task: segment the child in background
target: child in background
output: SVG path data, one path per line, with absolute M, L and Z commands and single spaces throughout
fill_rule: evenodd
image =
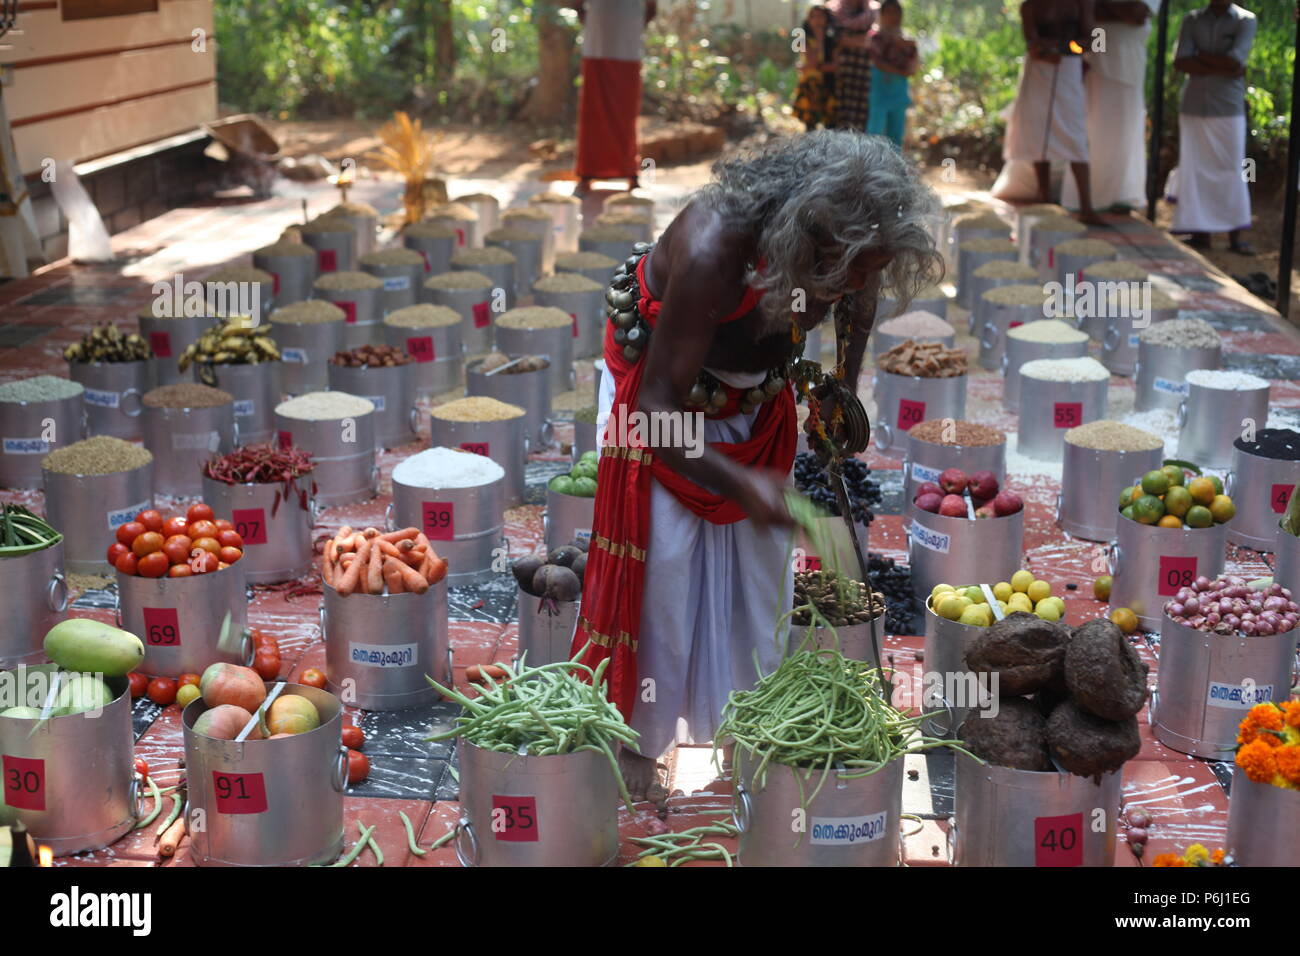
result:
M 901 149 L 905 132 L 907 110 L 911 103 L 908 78 L 916 72 L 920 64 L 915 42 L 905 37 L 901 29 L 903 13 L 899 0 L 882 0 L 878 25 L 869 37 L 869 50 L 872 66 L 870 106 L 867 130 L 869 134 L 886 136 Z
M 794 116 L 805 124 L 806 129 L 811 130 L 820 125 L 829 128 L 834 126 L 836 118 L 836 103 L 834 95 L 834 67 L 833 60 L 835 44 L 834 31 L 829 11 L 824 5 L 816 4 L 811 7 L 803 25 L 805 47 L 800 64 L 800 77 L 792 110 Z

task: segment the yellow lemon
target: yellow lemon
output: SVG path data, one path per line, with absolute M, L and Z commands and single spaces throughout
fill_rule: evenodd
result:
M 1049 621 L 1056 621 L 1060 619 L 1061 614 L 1056 605 L 1052 600 L 1048 599 L 1039 602 L 1035 608 L 1033 613 L 1041 619 Z
M 1002 602 L 1007 601 L 1014 592 L 1011 584 L 1007 582 L 999 582 L 992 587 L 995 598 Z
M 1013 591 L 1018 592 L 1027 592 L 1034 579 L 1033 574 L 1027 570 L 1019 570 L 1013 575 L 1010 582 Z
M 950 592 L 955 590 L 951 585 L 940 583 L 933 588 L 930 596 L 933 598 L 943 592 Z
M 1214 497 L 1209 508 L 1215 523 L 1224 523 L 1232 519 L 1235 515 L 1235 505 L 1229 497 L 1223 494 L 1219 494 Z
M 1018 592 L 1012 595 L 1011 599 L 1007 602 L 1007 606 L 1010 612 L 1020 611 L 1027 612 L 1032 612 L 1033 608 L 1033 604 L 1026 594 Z
M 958 622 L 964 625 L 985 627 L 989 626 L 988 613 L 986 609 L 987 605 L 972 605 L 963 610 Z
M 1049 582 L 1039 579 L 1035 579 L 1028 587 L 1026 592 L 1030 600 L 1036 603 L 1051 595 L 1051 586 Z
M 943 597 L 934 611 L 945 619 L 955 621 L 961 617 L 962 613 L 971 603 L 965 598 L 954 593 Z
M 647 856 L 643 857 L 636 861 L 633 867 L 666 867 L 669 865 L 659 856 L 651 854 Z

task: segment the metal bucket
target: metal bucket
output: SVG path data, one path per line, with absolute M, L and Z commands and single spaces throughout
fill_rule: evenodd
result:
M 1187 372 L 1197 369 L 1217 369 L 1221 367 L 1222 348 L 1189 349 L 1168 347 L 1139 342 L 1137 363 L 1135 367 L 1136 389 L 1134 404 L 1135 411 L 1145 411 L 1157 408 L 1177 409 L 1188 394 Z M 1234 434 L 1240 431 L 1239 422 L 1234 428 Z
M 368 398 L 376 406 L 373 414 L 377 445 L 381 448 L 395 448 L 418 440 L 418 411 L 415 404 L 414 364 L 369 368 L 354 368 L 330 363 L 328 367 L 329 389 Z
M 1259 551 L 1273 551 L 1277 542 L 1281 517 L 1286 512 L 1293 489 L 1300 479 L 1300 463 L 1269 458 L 1243 451 L 1233 445 L 1232 468 L 1224 478 L 1225 491 L 1237 505 L 1237 512 L 1229 524 L 1228 541 Z
M 1174 750 L 1212 760 L 1232 760 L 1241 721 L 1253 705 L 1271 701 L 1282 703 L 1289 699 L 1296 648 L 1296 630 L 1267 636 L 1234 636 L 1208 633 L 1178 623 L 1161 613 L 1158 655 L 1158 684 L 1151 697 L 1150 720 L 1153 733 L 1160 742 Z
M 503 327 L 498 323 L 495 327 L 496 349 L 511 356 L 534 355 L 548 359 L 550 364 L 545 374 L 549 383 L 549 393 L 551 397 L 573 389 L 575 377 L 573 366 L 573 342 L 572 327 L 568 325 L 554 328 L 520 329 Z M 508 376 L 510 372 L 503 372 L 490 378 L 498 379 Z M 532 373 L 519 373 L 525 376 Z
M 901 813 L 904 761 L 898 758 L 868 776 L 849 780 L 842 771 L 832 770 L 812 802 L 807 800 L 822 780 L 823 771 L 817 768 L 807 772 L 774 762 L 767 766 L 764 780 L 753 782 L 752 771 L 756 756 L 737 746 L 735 758 L 733 818 L 739 834 L 738 861 L 742 866 L 869 867 L 897 867 L 901 860 Z M 797 832 L 792 826 L 792 813 L 803 808 L 804 832 Z
M 328 290 L 315 288 L 315 297 L 335 304 L 345 312 L 343 348 L 350 349 L 369 344 L 376 344 L 380 341 L 379 322 L 382 315 L 380 308 L 380 288 Z
M 118 591 L 117 623 L 119 627 L 140 637 L 145 649 L 145 656 L 138 669 L 148 675 L 174 678 L 187 673 L 202 673 L 207 666 L 218 661 L 242 664 L 251 662 L 253 650 L 250 638 L 245 637 L 237 653 L 225 653 L 217 649 L 224 627 L 237 636 L 247 625 L 246 581 L 241 561 L 219 571 L 182 578 L 148 578 L 115 572 Z
M 885 333 L 876 328 L 872 332 L 870 338 L 873 356 L 878 356 L 909 340 L 939 343 L 949 350 L 955 347 L 955 333 L 941 336 L 929 336 L 919 339 L 915 337 Z M 805 355 L 815 360 L 821 351 L 821 329 L 817 328 L 808 333 Z
M 804 528 L 795 529 L 794 538 L 794 571 L 804 571 L 835 570 L 860 582 L 865 580 L 864 571 L 858 559 L 842 517 L 826 514 L 811 519 L 813 526 L 820 529 L 810 536 Z M 860 542 L 868 539 L 868 527 L 859 520 L 855 520 L 854 525 Z M 831 553 L 818 552 L 828 547 Z
M 395 264 L 387 265 L 362 265 L 362 270 L 380 279 L 383 283 L 383 288 L 378 291 L 378 310 L 380 317 L 398 309 L 416 304 L 417 291 L 425 276 L 425 270 L 422 263 L 415 263 L 410 265 Z
M 272 291 L 277 308 L 312 298 L 312 286 L 318 274 L 317 269 L 318 255 L 265 255 L 253 252 L 253 266 L 269 273 L 273 276 Z
M 500 217 L 500 202 L 493 196 L 485 194 L 481 195 L 458 198 L 452 201 L 470 208 L 478 217 L 478 225 L 481 233 L 485 234 L 498 228 Z
M 274 409 L 281 399 L 280 371 L 282 362 L 271 361 L 252 365 L 211 365 L 200 371 L 199 379 L 234 396 L 234 415 L 240 442 L 247 444 L 263 443 L 271 440 L 274 432 Z M 210 369 L 210 377 L 205 377 Z
M 1283 530 L 1279 525 L 1276 532 L 1274 580 L 1290 590 L 1293 596 L 1300 595 L 1300 538 Z
M 527 666 L 534 667 L 570 659 L 580 604 L 580 601 L 556 601 L 535 597 L 520 589 L 517 597 L 518 619 L 518 655 Z
M 1061 528 L 1071 536 L 1088 540 L 1108 542 L 1114 539 L 1119 516 L 1117 503 L 1122 489 L 1132 486 L 1132 476 L 1160 468 L 1164 456 L 1161 448 L 1144 451 L 1117 451 L 1090 449 L 1063 441 L 1063 473 L 1057 505 L 1057 520 Z
M 456 249 L 461 249 L 481 246 L 483 236 L 487 230 L 484 225 L 477 217 L 473 219 L 461 219 L 453 216 L 436 214 L 425 218 L 424 222 L 439 223 L 455 230 L 456 234 L 455 245 Z
M 570 268 L 562 266 L 557 259 L 556 272 L 569 272 L 581 275 L 601 285 L 603 290 L 608 284 L 613 273 L 624 257 L 615 258 L 607 257 L 609 261 L 608 265 L 602 265 L 580 268 Z
M 312 501 L 304 509 L 296 493 L 284 500 L 282 483 L 230 485 L 204 476 L 202 480 L 202 500 L 211 506 L 216 514 L 227 515 L 243 540 L 243 556 L 238 563 L 249 584 L 269 584 L 295 579 L 311 571 L 314 563 L 312 536 L 314 518 Z M 311 478 L 309 474 L 295 484 L 309 491 Z
M 558 308 L 568 313 L 573 318 L 571 350 L 575 358 L 584 358 L 603 354 L 603 338 L 605 322 L 603 289 L 594 289 L 589 291 L 569 292 L 548 292 L 534 289 L 534 300 L 537 305 Z
M 0 752 L 3 756 L 4 783 L 0 793 L 10 813 L 26 826 L 35 842 L 49 846 L 55 856 L 61 857 L 108 846 L 132 830 L 137 821 L 138 795 L 135 775 L 129 682 L 124 676 L 103 679 L 117 697 L 100 711 L 51 717 L 45 720 L 12 717 L 0 717 Z
M 210 315 L 163 318 L 149 317 L 142 314 L 138 317 L 140 335 L 149 343 L 155 357 L 147 362 L 152 372 L 151 382 L 156 386 L 194 381 L 194 370 L 192 366 L 184 372 L 180 372 L 178 366 L 179 358 L 186 348 L 195 343 L 213 325 L 214 317 Z
M 86 415 L 86 436 L 110 436 L 132 441 L 142 438 L 142 424 L 139 418 L 142 408 L 141 397 L 150 387 L 150 363 L 145 361 L 115 363 L 69 363 L 70 378 L 84 385 L 83 401 Z
M 310 453 L 316 464 L 311 476 L 317 487 L 315 498 L 318 505 L 326 507 L 369 500 L 378 494 L 380 474 L 376 459 L 377 446 L 375 412 L 367 412 L 352 418 L 314 421 L 288 418 L 278 413 L 274 416 L 277 439 L 281 447 L 295 445 Z M 344 422 L 352 423 L 345 428 Z
M 463 366 L 463 350 L 460 333 L 465 323 L 459 322 L 451 325 L 417 328 L 384 324 L 383 331 L 386 344 L 403 349 L 415 359 L 415 363 L 409 366 L 414 396 L 420 398 L 435 396 L 457 388 L 461 385 L 461 370 Z
M 239 443 L 232 402 L 217 406 L 201 408 L 169 408 L 145 406 L 143 415 L 144 427 L 144 444 L 154 455 L 154 492 L 181 497 L 196 497 L 202 489 L 201 467 L 213 454 L 225 454 L 233 450 Z
M 75 442 L 83 437 L 86 411 L 82 394 L 61 399 L 32 402 L 0 402 L 0 487 L 18 489 L 40 488 L 42 480 L 41 461 L 51 451 Z
M 280 370 L 280 386 L 287 395 L 298 395 L 327 389 L 328 380 L 327 362 L 335 353 L 344 349 L 345 324 L 342 320 L 330 322 L 291 324 L 274 322 L 270 324 L 271 335 L 279 347 L 281 355 Z
M 501 290 L 506 308 L 514 308 L 518 303 L 518 296 L 516 292 L 516 262 L 492 263 L 458 264 L 453 256 L 453 269 L 460 271 L 473 271 L 488 277 L 491 283 L 490 292 L 495 299 L 497 290 Z M 520 287 L 526 289 L 526 285 Z
M 944 739 L 955 738 L 970 709 L 983 703 L 978 676 L 966 667 L 964 654 L 967 641 L 988 629 L 952 621 L 942 617 L 934 611 L 927 596 L 925 607 L 924 661 L 922 711 L 927 716 L 922 728 L 926 734 Z
M 530 372 L 513 373 L 507 372 L 491 375 L 478 371 L 478 366 L 466 366 L 466 391 L 469 396 L 487 396 L 525 409 L 525 432 L 534 447 L 550 446 L 552 436 L 552 428 L 549 419 L 551 411 L 551 372 L 549 368 Z M 507 352 L 511 358 L 518 357 Z
M 62 618 L 70 599 L 63 568 L 63 547 L 62 542 L 29 554 L 0 558 L 0 575 L 7 585 L 0 595 L 0 619 L 6 623 L 0 633 L 0 670 L 44 661 L 43 637 Z
M 285 866 L 329 863 L 340 855 L 344 842 L 343 797 L 347 782 L 347 749 L 341 745 L 342 706 L 335 696 L 322 689 L 287 682 L 280 693 L 308 698 L 320 714 L 322 724 L 312 731 L 274 740 L 227 741 L 197 735 L 192 726 L 206 708 L 201 697 L 191 702 L 181 713 L 189 803 L 187 825 L 201 812 L 202 827 L 189 826 L 194 860 L 198 866 Z
M 989 867 L 1106 867 L 1113 866 L 1121 797 L 1122 772 L 1102 774 L 1099 781 L 1066 773 L 1025 771 L 982 764 L 960 752 L 956 754 L 955 807 L 949 835 L 955 850 L 953 861 L 958 866 Z M 1105 829 L 1097 832 L 1092 824 L 1099 819 L 1105 822 Z
M 1038 269 L 1040 277 L 1045 280 L 1056 279 L 1057 269 L 1055 247 L 1063 242 L 1084 237 L 1086 230 L 1078 230 L 1062 231 L 1048 227 L 1040 228 L 1032 228 L 1030 235 L 1028 263 Z
M 584 452 L 598 450 L 598 445 L 595 422 L 583 422 L 575 420 L 574 425 L 574 439 L 572 445 L 572 456 L 575 463 Z
M 431 447 L 458 448 L 487 456 L 505 470 L 503 494 L 504 508 L 513 508 L 523 503 L 525 491 L 525 468 L 530 442 L 526 434 L 526 417 L 522 416 L 511 419 L 477 422 L 455 422 L 431 416 Z
M 1000 305 L 985 301 L 983 310 L 984 320 L 978 332 L 979 342 L 978 361 L 982 368 L 995 371 L 1000 369 L 1007 342 L 1007 331 L 1018 326 L 1046 318 L 1042 305 Z
M 105 475 L 73 475 L 43 471 L 45 517 L 51 526 L 63 533 L 64 564 L 68 573 L 87 574 L 104 574 L 113 571 L 106 559 L 107 547 L 120 524 L 133 520 L 140 511 L 153 507 L 153 461 L 138 468 Z
M 1178 421 L 1180 429 L 1177 455 L 1180 459 L 1194 462 L 1202 467 L 1226 468 L 1235 463 L 1237 457 L 1234 442 L 1249 422 L 1260 428 L 1268 419 L 1270 387 L 1267 383 L 1255 389 L 1215 389 L 1186 382 L 1187 396 L 1179 406 Z M 1300 479 L 1300 466 L 1291 461 L 1290 475 Z
M 906 501 L 911 502 L 921 484 L 927 482 L 937 483 L 942 472 L 949 468 L 958 468 L 970 475 L 978 471 L 991 471 L 1001 486 L 1005 481 L 1006 472 L 1005 457 L 1006 445 L 972 446 L 948 445 L 917 441 L 909 439 L 903 468 L 906 485 Z
M 965 263 L 967 254 L 962 247 L 973 240 L 992 239 L 1005 239 L 1011 245 L 1011 230 L 1009 226 L 1003 229 L 979 228 L 953 225 L 952 234 L 952 259 L 954 267 L 951 274 L 957 279 L 958 304 L 964 305 L 961 295 L 961 280 L 968 276 L 970 272 Z
M 972 249 L 959 249 L 958 260 L 959 270 L 956 276 L 956 303 L 964 308 L 971 309 L 974 302 L 979 301 L 974 297 L 975 287 L 973 280 L 973 273 L 982 266 L 990 262 L 999 261 L 1016 262 L 1019 257 L 1019 251 L 1014 242 L 1007 238 L 1004 249 L 996 250 Z
M 946 320 L 948 312 L 948 298 L 943 294 L 938 296 L 913 298 L 905 307 L 907 311 L 922 311 L 930 313 Z M 879 299 L 876 317 L 877 323 L 903 314 L 904 307 L 898 300 L 883 296 Z
M 1065 430 L 1105 417 L 1109 379 L 1080 382 L 1057 382 L 1021 376 L 1022 399 L 1019 410 L 1018 453 L 1041 460 L 1057 461 L 1062 460 Z
M 425 261 L 424 275 L 421 281 L 429 276 L 451 271 L 450 260 L 457 247 L 456 237 L 423 236 L 403 234 L 403 243 L 406 247 L 421 253 Z
M 913 590 L 921 598 L 927 598 L 936 584 L 957 581 L 1007 581 L 1020 567 L 1023 551 L 1025 511 L 1006 517 L 978 519 L 947 517 L 922 511 L 909 503 L 906 513 L 910 521 L 906 529 L 908 538 L 907 550 Z
M 627 240 L 599 240 L 588 238 L 584 235 L 579 236 L 579 250 L 585 252 L 592 252 L 600 254 L 612 259 L 617 263 L 621 263 L 632 254 L 632 247 L 638 240 L 636 234 L 629 230 Z M 602 280 L 596 280 L 606 283 L 610 280 L 608 275 Z
M 1201 529 L 1174 529 L 1145 525 L 1117 514 L 1115 538 L 1108 549 L 1109 569 L 1113 579 L 1110 606 L 1131 608 L 1145 628 L 1154 630 L 1161 622 L 1163 605 L 1173 597 L 1181 586 L 1189 586 L 1199 575 L 1214 580 L 1223 574 L 1226 548 L 1226 525 L 1217 524 Z
M 1088 340 L 1075 343 L 1032 342 L 1005 335 L 1005 345 L 1001 366 L 1003 377 L 1003 390 L 1002 403 L 1005 410 L 1012 412 L 1018 412 L 1021 387 L 1020 367 L 1027 362 L 1039 359 L 1067 359 L 1088 356 Z
M 861 623 L 833 629 L 819 627 L 813 628 L 797 625 L 791 626 L 787 641 L 787 652 L 793 655 L 807 639 L 810 650 L 834 649 L 850 660 L 864 662 L 874 667 L 879 666 L 876 644 L 872 637 L 871 623 Z M 883 620 L 878 619 L 878 627 L 883 627 Z
M 431 546 L 448 564 L 448 582 L 452 586 L 476 583 L 489 579 L 494 573 L 494 559 L 504 545 L 505 477 L 481 485 L 459 488 L 434 489 L 408 485 L 393 479 L 393 500 L 385 518 L 390 530 L 413 526 L 421 529 L 429 539 Z
M 1240 867 L 1294 867 L 1300 865 L 1295 848 L 1300 845 L 1300 792 L 1250 780 L 1240 768 L 1234 768 L 1229 801 L 1226 853 Z
M 356 259 L 374 250 L 377 245 L 378 219 L 377 215 L 346 213 L 341 212 L 332 214 L 337 219 L 350 225 L 353 230 Z
M 214 280 L 209 279 L 205 284 L 206 299 L 209 311 L 209 326 L 213 316 L 220 320 L 245 315 L 260 318 L 269 314 L 278 305 L 273 296 L 274 280 L 248 283 L 252 308 L 245 308 L 235 290 L 245 284 L 242 282 Z
M 1065 289 L 1076 288 L 1086 280 L 1086 271 L 1100 262 L 1116 261 L 1118 255 L 1117 251 L 1102 255 L 1070 253 L 1059 253 L 1054 255 L 1056 279 Z
M 551 230 L 554 252 L 558 254 L 576 251 L 578 247 L 578 239 L 580 228 L 580 220 L 581 202 L 556 202 L 538 201 L 534 198 L 530 201 L 532 205 L 545 211 L 551 216 Z
M 619 793 L 613 769 L 604 753 L 587 750 L 562 755 L 530 756 L 486 750 L 457 738 L 462 815 L 457 825 L 456 854 L 462 866 L 522 867 L 587 867 L 612 865 L 617 858 Z
M 370 711 L 388 711 L 433 704 L 440 695 L 425 679 L 426 675 L 449 687 L 453 679 L 451 652 L 449 643 L 447 579 L 443 579 L 422 594 L 374 595 L 355 593 L 343 598 L 327 583 L 320 611 L 320 626 L 325 645 L 327 687 L 352 705 Z
M 355 232 L 350 230 L 335 232 L 302 232 L 303 243 L 316 250 L 315 269 L 317 276 L 336 271 L 350 271 L 355 268 L 357 257 Z
M 516 302 L 530 293 L 533 285 L 542 275 L 542 257 L 543 243 L 540 237 L 531 236 L 526 239 L 504 239 L 488 240 L 487 245 L 499 247 L 511 253 L 515 258 L 515 262 L 511 268 L 513 283 L 511 287 L 512 302 Z
M 927 419 L 944 418 L 965 419 L 967 376 L 963 375 L 944 378 L 925 378 L 901 375 L 878 370 L 874 378 L 873 394 L 877 411 L 875 418 L 875 445 L 881 452 L 904 452 L 908 447 L 906 432 L 913 426 Z
M 1114 375 L 1133 376 L 1137 368 L 1139 345 L 1139 330 L 1133 326 L 1134 317 L 1112 317 L 1105 319 L 1105 327 L 1102 337 L 1101 361 Z M 1178 309 L 1151 309 L 1148 317 L 1150 324 L 1178 318 Z M 1085 324 L 1090 323 L 1091 319 L 1085 319 Z
M 546 507 L 543 514 L 544 530 L 544 539 L 548 552 L 576 540 L 590 540 L 594 516 L 594 497 L 583 497 L 558 493 L 548 487 L 546 494 Z
M 490 351 L 492 346 L 492 324 L 490 302 L 493 292 L 491 287 L 475 289 L 435 289 L 425 285 L 423 289 L 423 300 L 431 304 L 447 306 L 462 316 L 465 321 L 461 327 L 461 335 L 466 355 L 479 355 Z
M 1004 286 L 1031 283 L 1036 281 L 1036 276 L 1008 277 L 996 277 L 980 276 L 977 269 L 969 278 L 969 313 L 967 319 L 967 331 L 972 335 L 976 334 L 976 329 L 982 328 L 984 317 L 982 310 L 989 305 L 983 298 L 984 294 L 992 289 Z

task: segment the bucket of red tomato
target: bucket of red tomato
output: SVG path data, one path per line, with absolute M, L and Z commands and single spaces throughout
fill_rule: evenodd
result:
M 148 675 L 168 677 L 201 672 L 214 661 L 244 662 L 251 649 L 243 636 L 247 615 L 242 540 L 229 518 L 216 518 L 210 506 L 201 502 L 191 505 L 185 514 L 166 518 L 153 508 L 139 513 L 135 519 L 119 526 L 107 557 L 116 569 L 118 592 L 118 625 L 139 636 L 145 646 L 145 656 L 139 670 Z

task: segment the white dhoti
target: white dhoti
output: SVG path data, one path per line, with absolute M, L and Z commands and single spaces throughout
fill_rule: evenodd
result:
M 1089 160 L 1082 62 L 1081 57 L 1069 56 L 1054 64 L 1027 57 L 1023 65 L 1016 98 L 1008 124 L 1003 153 L 1005 160 L 1084 162 Z
M 1090 154 L 1090 178 L 1093 207 L 1101 209 L 1120 203 L 1135 206 L 1144 204 L 1146 172 L 1146 112 L 1143 86 L 1115 80 L 1095 65 L 1088 73 L 1085 82 L 1087 101 L 1087 134 L 1094 147 Z M 1074 210 L 1080 207 L 1077 185 L 1072 177 L 1065 177 L 1061 204 Z
M 1243 169 L 1246 138 L 1246 119 L 1244 115 L 1213 117 L 1180 114 L 1180 152 L 1176 190 L 1177 200 L 1171 232 L 1227 232 L 1251 227 L 1251 200 Z
M 784 654 L 775 633 L 777 619 L 793 605 L 792 534 L 784 528 L 760 528 L 748 520 L 718 526 L 696 516 L 656 481 L 652 487 L 644 599 L 637 655 L 638 693 L 630 724 L 640 736 L 637 749 L 643 756 L 658 757 L 676 742 L 707 742 L 712 740 L 731 691 L 751 688 L 756 679 L 755 656 L 764 674 L 776 668 Z M 703 439 L 708 442 L 738 442 L 747 439 L 759 410 L 719 420 L 705 420 Z M 602 376 L 596 432 L 602 437 L 614 397 L 614 377 L 606 372 Z

